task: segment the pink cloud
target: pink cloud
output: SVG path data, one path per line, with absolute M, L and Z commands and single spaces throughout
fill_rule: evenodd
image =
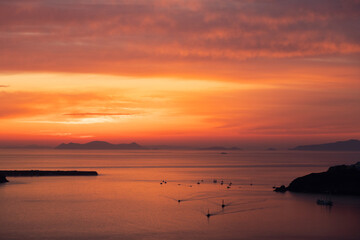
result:
M 351 60 L 360 53 L 360 38 L 356 26 L 359 21 L 359 2 L 354 0 L 344 1 L 337 0 L 301 1 L 255 1 L 251 0 L 237 1 L 204 0 L 186 1 L 163 1 L 157 0 L 139 1 L 75 1 L 14 1 L 0 2 L 0 26 L 1 42 L 0 70 L 70 71 L 112 72 L 127 74 L 173 74 L 203 72 L 204 67 L 209 74 L 227 71 L 251 59 L 273 59 L 336 56 L 352 57 Z M 217 68 L 207 66 L 217 64 Z

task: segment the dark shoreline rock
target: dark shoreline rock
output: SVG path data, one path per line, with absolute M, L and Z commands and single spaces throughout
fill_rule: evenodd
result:
M 29 177 L 36 176 L 96 176 L 99 174 L 95 171 L 59 171 L 61 170 L 55 171 L 51 171 L 31 170 L 20 170 L 22 171 L 16 170 L 13 170 L 9 171 L 0 171 L 0 175 L 5 176 L 18 177 L 22 177 L 31 176 Z
M 279 188 L 275 188 L 274 191 L 279 192 L 284 192 L 286 191 L 304 193 L 319 193 L 324 194 L 347 195 L 360 195 L 360 162 L 353 165 L 342 165 L 330 167 L 327 172 L 316 173 L 312 173 L 302 177 L 299 177 L 292 181 L 287 188 L 282 186 Z
M 0 174 L 0 183 L 4 183 L 8 182 L 8 181 L 5 176 Z
M 280 187 L 274 187 L 274 191 L 277 192 L 282 192 L 283 193 L 287 191 L 287 187 L 286 189 L 285 185 L 281 185 Z

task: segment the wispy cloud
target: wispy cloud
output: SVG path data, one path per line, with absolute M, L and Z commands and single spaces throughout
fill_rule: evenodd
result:
M 341 133 L 358 132 L 360 119 L 359 78 L 360 34 L 358 30 L 360 4 L 358 0 L 291 0 L 286 1 L 268 0 L 192 0 L 132 0 L 91 0 L 13 0 L 0 2 L 0 71 L 2 75 L 0 97 L 0 130 L 8 133 L 39 132 L 38 128 L 51 129 L 54 134 L 72 133 L 71 137 L 80 136 L 114 136 L 118 134 L 143 136 L 174 135 L 186 137 L 191 134 L 208 137 L 282 134 Z
M 31 117 L 42 115 L 48 115 L 61 114 L 70 110 L 77 106 L 89 108 L 95 105 L 99 105 L 104 101 L 109 99 L 105 96 L 101 96 L 100 94 L 91 92 L 79 93 L 70 92 L 66 93 L 62 92 L 34 92 L 24 91 L 6 92 L 2 91 L 0 94 L 0 102 L 4 103 L 0 109 L 0 118 L 4 119 L 8 118 Z
M 303 58 L 345 57 L 354 62 L 358 62 L 355 56 L 360 53 L 360 36 L 356 28 L 359 17 L 360 5 L 358 0 L 277 1 L 273 0 L 252 0 L 232 1 L 214 0 L 175 1 L 152 0 L 116 1 L 74 1 L 32 1 L 14 0 L 0 2 L 0 32 L 2 38 L 0 62 L 1 70 L 59 71 L 111 73 L 135 75 L 194 75 L 199 73 L 224 77 L 224 73 L 239 73 L 243 64 L 247 65 L 248 61 L 269 60 L 266 64 L 272 64 L 274 59 Z
M 77 136 L 75 137 L 83 139 L 88 138 L 92 138 L 95 136 L 91 135 L 83 135 L 79 136 Z
M 59 132 L 43 131 L 39 131 L 41 132 L 37 135 L 48 136 L 71 136 L 72 134 L 73 133 L 63 132 Z
M 95 136 L 91 135 L 81 135 L 75 134 L 68 132 L 55 132 L 51 130 L 40 130 L 40 133 L 35 134 L 35 135 L 51 137 L 61 137 L 68 138 L 66 137 L 73 138 L 77 138 L 81 139 L 88 138 L 92 138 Z
M 67 113 L 63 115 L 68 116 L 78 116 L 82 117 L 87 116 L 118 116 L 135 115 L 132 113 L 111 113 L 101 112 L 103 113 L 99 112 L 89 112 L 85 113 Z
M 102 117 L 104 118 L 84 118 L 77 120 L 68 121 L 48 120 L 22 120 L 18 122 L 29 123 L 33 123 L 52 124 L 58 124 L 77 125 L 87 124 L 106 123 L 113 122 L 114 120 L 110 118 L 106 118 Z

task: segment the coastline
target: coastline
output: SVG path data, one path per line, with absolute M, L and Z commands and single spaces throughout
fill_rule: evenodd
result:
M 36 176 L 96 176 L 99 174 L 95 171 L 79 171 L 75 170 L 71 171 L 66 171 L 58 170 L 52 171 L 32 170 L 0 170 L 0 175 L 2 175 L 6 177 L 25 177 L 27 176 L 31 177 Z

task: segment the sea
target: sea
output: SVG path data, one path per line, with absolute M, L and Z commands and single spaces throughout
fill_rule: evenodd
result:
M 360 198 L 345 196 L 323 196 L 319 194 L 277 193 L 273 191 L 273 186 L 288 185 L 294 178 L 314 172 L 326 171 L 330 166 L 345 164 L 353 164 L 360 161 L 360 152 L 318 152 L 296 151 L 229 151 L 224 155 L 218 151 L 194 150 L 65 150 L 0 149 L 0 170 L 89 170 L 98 172 L 99 176 L 8 177 L 9 183 L 0 184 L 0 239 L 9 240 L 95 239 L 156 240 L 160 239 L 173 240 L 188 239 L 205 240 L 223 240 L 248 239 L 252 240 L 305 239 L 316 240 L 349 239 L 360 240 Z M 317 205 L 316 199 L 328 197 L 334 202 L 332 207 Z

